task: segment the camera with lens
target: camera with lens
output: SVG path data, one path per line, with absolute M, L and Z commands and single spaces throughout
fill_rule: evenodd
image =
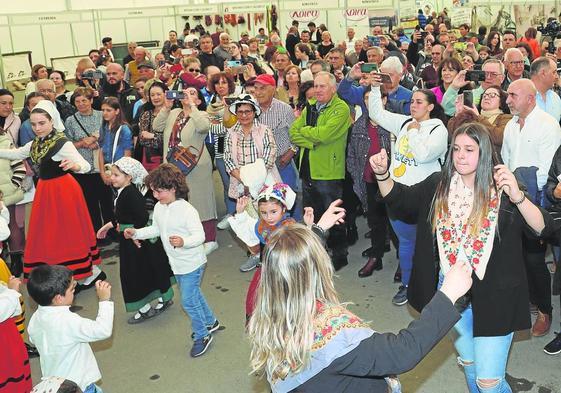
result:
M 82 79 L 84 79 L 90 81 L 99 80 L 103 79 L 104 75 L 102 71 L 95 70 L 89 70 L 82 73 Z
M 548 22 L 544 27 L 542 23 L 542 25 L 536 28 L 538 29 L 536 30 L 540 31 L 543 36 L 556 37 L 561 31 L 561 24 L 558 20 L 554 19 Z

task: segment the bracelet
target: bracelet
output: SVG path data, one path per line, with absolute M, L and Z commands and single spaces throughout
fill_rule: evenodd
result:
M 526 198 L 525 194 L 522 191 L 522 196 L 519 200 L 515 201 L 513 201 L 513 200 L 509 198 L 510 200 L 513 204 L 518 206 L 519 205 L 524 202 L 524 201 Z
M 381 182 L 384 181 L 388 180 L 390 178 L 390 174 L 389 171 L 384 172 L 386 173 L 380 174 L 381 175 L 376 174 L 376 180 Z M 387 174 L 387 176 L 382 179 L 378 178 L 378 176 L 384 176 L 382 175 Z

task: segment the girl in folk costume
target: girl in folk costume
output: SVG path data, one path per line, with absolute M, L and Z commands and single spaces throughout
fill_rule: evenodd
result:
M 246 318 L 250 317 L 254 309 L 256 292 L 260 282 L 261 270 L 259 262 L 261 251 L 268 241 L 269 236 L 280 227 L 294 224 L 297 222 L 287 214 L 294 204 L 296 195 L 287 184 L 279 183 L 270 186 L 265 185 L 257 197 L 257 203 L 259 219 L 254 219 L 244 210 L 250 201 L 248 196 L 239 198 L 236 206 L 237 214 L 228 219 L 231 227 L 238 237 L 246 243 L 253 258 L 257 259 L 256 268 L 246 296 Z M 344 209 L 338 207 L 339 200 L 332 204 L 318 223 L 314 226 L 313 208 L 305 208 L 304 222 L 320 235 L 344 217 Z
M 109 230 L 114 229 L 119 232 L 120 277 L 126 311 L 135 313 L 128 321 L 129 325 L 140 323 L 157 315 L 165 310 L 172 304 L 173 292 L 171 279 L 173 275 L 160 239 L 151 239 L 141 243 L 122 237 L 123 230 L 131 227 L 141 228 L 147 225 L 149 215 L 145 205 L 145 199 L 143 195 L 147 191 L 144 180 L 148 173 L 139 161 L 129 157 L 123 157 L 112 164 L 111 173 L 112 186 L 117 190 L 117 197 L 115 201 L 115 222 L 110 222 L 104 225 L 97 233 L 97 237 L 101 239 L 105 238 Z M 151 307 L 151 302 L 157 299 L 158 303 L 155 307 Z
M 106 275 L 95 266 L 102 262 L 96 244 L 95 235 L 81 188 L 74 178 L 68 172 L 86 173 L 90 170 L 90 166 L 77 151 L 72 142 L 67 140 L 62 132 L 57 132 L 57 129 L 64 129 L 59 115 L 53 103 L 45 99 L 39 102 L 31 113 L 30 119 L 33 130 L 36 135 L 34 140 L 17 149 L 0 149 L 0 158 L 14 159 L 24 159 L 30 157 L 39 179 L 29 224 L 28 237 L 24 254 L 24 275 L 26 279 L 34 267 L 43 264 L 57 265 L 62 264 L 73 271 L 75 279 L 87 279 L 84 283 L 88 287 L 97 279 L 104 279 Z M 93 277 L 91 271 L 96 268 Z
M 441 172 L 433 174 L 415 185 L 407 186 L 393 181 L 388 174 L 387 154 L 383 150 L 369 160 L 377 179 L 380 191 L 389 209 L 398 219 L 417 223 L 417 234 L 411 279 L 408 294 L 409 303 L 418 311 L 423 310 L 437 289 L 458 263 L 466 262 L 472 271 L 473 285 L 470 296 L 456 306 L 462 310 L 460 321 L 455 325 L 457 337 L 454 343 L 459 356 L 458 360 L 464 371 L 470 392 L 511 392 L 505 377 L 506 366 L 514 332 L 531 328 L 528 283 L 520 238 L 524 234 L 535 237 L 549 235 L 553 228 L 553 221 L 549 214 L 532 203 L 519 188 L 514 175 L 503 165 L 498 165 L 488 130 L 479 123 L 468 123 L 456 129 L 451 142 L 452 149 Z
M 21 280 L 11 276 L 6 287 L 2 281 L 0 284 L 0 346 L 2 349 L 0 352 L 0 393 L 30 393 L 32 386 L 31 373 L 27 351 L 21 336 L 16 325 L 16 317 L 23 313 L 20 302 L 21 294 L 18 292 Z
M 263 255 L 262 282 L 258 289 L 255 310 L 249 322 L 248 333 L 251 346 L 250 362 L 254 372 L 265 372 L 273 393 L 297 392 L 360 392 L 387 393 L 390 386 L 392 392 L 401 392 L 399 380 L 387 376 L 405 372 L 413 368 L 447 332 L 460 317 L 453 304 L 471 285 L 470 271 L 466 265 L 458 263 L 448 274 L 440 291 L 436 293 L 419 318 L 397 334 L 376 332 L 357 316 L 347 310 L 340 301 L 333 282 L 334 271 L 329 256 L 319 238 L 307 228 L 299 224 L 280 228 L 270 236 Z
M 3 348 L 0 352 L 0 393 L 26 393 L 30 392 L 32 385 L 28 355 L 23 339 L 24 325 L 24 314 L 22 297 L 18 291 L 21 280 L 13 277 L 4 261 L 0 258 L 0 348 Z M 4 241 L 11 235 L 8 225 L 10 218 L 8 210 L 1 201 L 2 194 L 0 191 L 0 240 Z

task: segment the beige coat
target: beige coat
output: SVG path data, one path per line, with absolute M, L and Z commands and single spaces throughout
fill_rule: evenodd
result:
M 192 146 L 198 149 L 202 149 L 202 154 L 197 165 L 186 177 L 187 184 L 189 188 L 189 202 L 198 211 L 201 221 L 206 221 L 218 218 L 217 214 L 212 173 L 212 164 L 210 155 L 204 143 L 206 137 L 210 126 L 209 118 L 207 113 L 195 109 L 190 113 L 190 118 L 181 131 L 181 146 L 187 147 Z M 161 132 L 163 131 L 163 157 L 165 162 L 169 149 L 169 142 L 176 118 L 183 109 L 174 109 L 170 111 L 161 110 L 155 118 L 153 126 L 154 130 Z

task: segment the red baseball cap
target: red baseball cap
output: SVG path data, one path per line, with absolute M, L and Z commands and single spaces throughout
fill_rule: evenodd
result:
M 265 85 L 269 85 L 275 87 L 276 87 L 276 82 L 273 76 L 268 74 L 260 74 L 262 75 L 258 75 L 255 79 L 255 84 L 259 83 Z

